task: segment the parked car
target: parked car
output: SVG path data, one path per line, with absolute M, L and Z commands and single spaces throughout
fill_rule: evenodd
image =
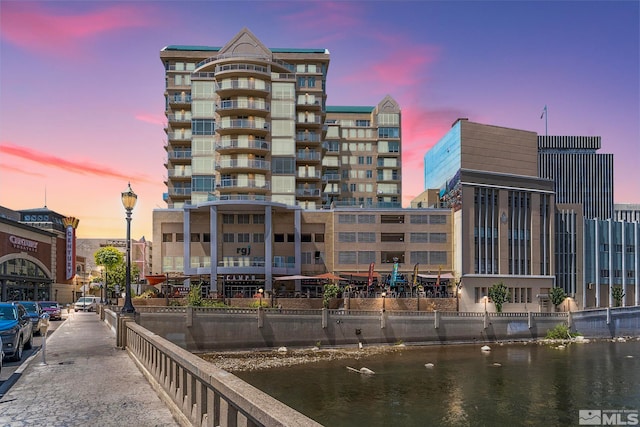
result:
M 44 313 L 49 314 L 51 320 L 62 320 L 61 313 L 62 308 L 57 301 L 40 301 L 39 303 Z
M 78 299 L 74 305 L 74 309 L 76 312 L 80 310 L 85 311 L 95 311 L 97 306 L 100 302 L 100 298 L 93 296 L 85 296 Z
M 13 302 L 0 302 L 0 338 L 2 342 L 2 348 L 5 358 L 19 361 L 22 359 L 23 349 L 31 349 L 33 342 L 33 325 L 29 316 L 26 310 L 21 304 Z
M 43 311 L 39 303 L 34 301 L 16 301 L 20 304 L 25 308 L 31 321 L 33 325 L 33 331 L 34 335 L 42 335 L 42 331 L 44 330 L 44 324 L 42 318 Z

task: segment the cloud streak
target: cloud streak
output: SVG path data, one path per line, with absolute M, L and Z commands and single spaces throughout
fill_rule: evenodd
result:
M 108 178 L 116 178 L 122 180 L 130 180 L 131 176 L 109 168 L 102 165 L 83 160 L 82 161 L 70 160 L 13 144 L 3 143 L 0 146 L 0 153 L 16 157 L 21 159 L 30 161 L 46 167 L 60 169 L 71 173 L 83 175 L 89 175 Z M 137 176 L 137 180 L 150 183 L 157 183 L 157 181 L 143 176 Z M 30 173 L 23 170 L 19 171 L 23 173 Z
M 0 37 L 5 40 L 19 47 L 39 54 L 73 56 L 81 56 L 81 44 L 87 40 L 108 32 L 120 32 L 124 29 L 146 27 L 151 25 L 150 15 L 151 9 L 147 6 L 141 6 L 137 4 L 117 4 L 101 10 L 82 12 L 54 12 L 34 2 L 5 2 L 2 6 L 2 14 L 0 18 Z

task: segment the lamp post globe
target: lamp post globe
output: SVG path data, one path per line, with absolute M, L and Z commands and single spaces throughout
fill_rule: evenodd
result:
M 130 231 L 131 215 L 137 201 L 137 196 L 133 191 L 129 183 L 127 188 L 121 195 L 121 200 L 126 212 L 127 229 L 126 236 L 126 266 L 125 289 L 125 301 L 121 313 L 126 314 L 131 314 L 135 313 L 135 309 L 132 303 L 131 296 L 131 248 Z

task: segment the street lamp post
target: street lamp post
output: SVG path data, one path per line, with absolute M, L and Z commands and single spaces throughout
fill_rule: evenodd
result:
M 127 188 L 121 195 L 122 203 L 126 211 L 127 230 L 126 239 L 126 267 L 125 290 L 125 301 L 121 313 L 126 314 L 131 314 L 135 313 L 135 309 L 132 303 L 131 296 L 131 249 L 130 232 L 131 214 L 137 200 L 137 196 L 133 191 L 129 183 Z
M 381 297 L 382 295 L 382 311 L 385 312 L 385 304 L 386 296 L 386 292 L 382 292 Z
M 262 298 L 264 290 L 261 287 L 258 291 L 259 295 L 260 295 L 259 300 L 260 308 L 262 308 Z

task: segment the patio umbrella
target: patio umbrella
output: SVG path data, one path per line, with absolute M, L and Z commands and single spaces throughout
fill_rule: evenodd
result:
M 321 274 L 316 276 L 313 277 L 319 279 L 324 279 L 333 281 L 346 280 L 341 277 L 328 272 L 328 273 Z

